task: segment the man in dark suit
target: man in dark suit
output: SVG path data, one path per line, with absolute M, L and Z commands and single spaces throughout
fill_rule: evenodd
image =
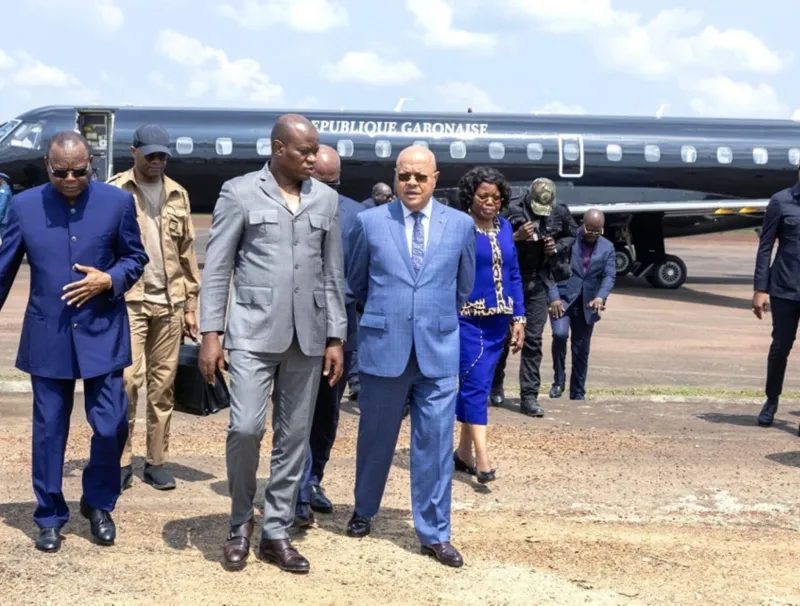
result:
M 616 273 L 615 250 L 613 244 L 602 236 L 604 228 L 604 214 L 595 208 L 585 212 L 582 225 L 578 230 L 571 257 L 572 275 L 566 280 L 553 285 L 549 289 L 548 296 L 553 336 L 552 351 L 554 370 L 554 380 L 550 393 L 551 398 L 561 398 L 566 382 L 566 344 L 571 332 L 572 368 L 570 383 L 570 400 L 584 400 L 591 339 L 594 326 L 601 318 L 601 313 L 615 283 Z
M 782 391 L 787 361 L 795 339 L 800 317 L 800 276 L 797 271 L 800 261 L 800 183 L 774 194 L 768 205 L 763 220 L 755 266 L 752 310 L 758 319 L 762 319 L 764 312 L 772 311 L 772 341 L 768 355 L 767 374 L 765 390 L 766 400 L 757 419 L 758 424 L 765 427 L 772 425 Z M 779 242 L 777 252 L 771 267 L 770 262 L 776 238 Z
M 362 204 L 365 208 L 373 208 L 387 203 L 393 200 L 395 197 L 391 187 L 387 184 L 379 181 L 373 188 L 371 192 L 371 197 L 363 201 Z
M 336 434 L 338 425 L 340 402 L 342 398 L 350 364 L 356 348 L 358 324 L 353 294 L 346 285 L 345 292 L 345 306 L 347 314 L 348 332 L 344 347 L 344 362 L 342 376 L 332 387 L 325 376 L 321 377 L 301 485 L 296 505 L 294 525 L 301 527 L 310 525 L 315 521 L 311 510 L 322 513 L 332 513 L 334 507 L 321 488 L 321 482 Z M 333 187 L 338 186 L 341 172 L 341 162 L 336 150 L 326 145 L 320 145 L 317 155 L 313 177 L 320 181 Z M 340 228 L 345 265 L 349 262 L 350 236 L 356 221 L 356 215 L 366 209 L 361 204 L 340 194 L 339 199 Z
M 62 475 L 76 380 L 83 379 L 86 415 L 93 432 L 89 461 L 83 472 L 83 494 L 80 501 L 80 513 L 90 521 L 91 534 L 100 545 L 112 545 L 117 533 L 111 515 L 121 490 L 120 460 L 128 434 L 127 398 L 123 386 L 123 369 L 132 363 L 129 322 L 124 295 L 142 275 L 149 260 L 142 243 L 132 195 L 120 189 L 91 179 L 92 156 L 87 141 L 72 131 L 55 134 L 44 159 L 50 183 L 27 190 L 11 199 L 8 224 L 0 250 L 0 308 L 5 302 L 25 254 L 31 272 L 31 292 L 23 323 L 16 368 L 31 375 L 33 396 L 32 455 L 33 488 L 38 502 L 33 521 L 41 528 L 35 546 L 46 553 L 59 550 L 61 543 L 60 529 L 69 521 L 70 513 L 62 491 Z

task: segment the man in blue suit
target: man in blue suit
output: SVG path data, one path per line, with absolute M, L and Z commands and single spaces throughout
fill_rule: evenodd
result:
M 347 526 L 348 536 L 363 537 L 370 533 L 370 520 L 379 510 L 403 417 L 407 394 L 411 391 L 411 484 L 413 519 L 422 550 L 447 566 L 462 566 L 463 558 L 451 544 L 450 518 L 453 436 L 457 379 L 460 353 L 458 311 L 472 292 L 475 275 L 475 228 L 471 217 L 437 202 L 432 196 L 438 177 L 434 156 L 426 147 L 412 146 L 401 151 L 396 162 L 395 177 L 398 200 L 358 215 L 352 239 L 347 278 L 356 299 L 365 305 L 360 322 L 358 347 L 361 383 L 354 512 Z
M 141 276 L 149 260 L 142 244 L 132 195 L 117 188 L 91 179 L 92 156 L 87 141 L 72 131 L 55 134 L 44 157 L 50 183 L 28 190 L 12 198 L 7 227 L 0 250 L 0 308 L 4 305 L 25 254 L 30 268 L 31 292 L 22 327 L 16 368 L 31 375 L 33 395 L 32 454 L 33 487 L 38 503 L 33 519 L 40 529 L 35 547 L 46 552 L 58 551 L 61 543 L 60 528 L 68 522 L 70 513 L 62 491 L 62 474 L 76 379 L 83 379 L 86 416 L 93 432 L 88 463 L 83 472 L 80 513 L 90 521 L 91 534 L 100 545 L 112 545 L 117 532 L 110 514 L 121 491 L 120 460 L 128 433 L 127 400 L 123 386 L 123 369 L 131 363 L 130 331 L 124 294 Z
M 602 236 L 604 228 L 604 214 L 595 208 L 585 212 L 582 225 L 578 230 L 572 252 L 572 270 L 571 277 L 551 287 L 548 293 L 553 338 L 552 353 L 554 368 L 554 381 L 550 393 L 551 398 L 561 398 L 566 382 L 566 345 L 571 329 L 572 371 L 570 381 L 570 400 L 584 400 L 591 338 L 595 324 L 601 319 L 601 313 L 615 283 L 616 273 L 615 252 L 613 244 Z
M 309 446 L 295 512 L 295 526 L 303 527 L 310 525 L 315 521 L 311 510 L 322 513 L 333 513 L 333 505 L 322 489 L 321 482 L 337 431 L 340 405 L 349 369 L 356 346 L 358 322 L 352 290 L 345 286 L 345 305 L 347 316 L 348 332 L 344 347 L 344 359 L 342 377 L 332 387 L 325 375 L 321 378 L 310 435 Z M 314 178 L 336 189 L 340 181 L 341 161 L 336 151 L 330 146 L 320 145 L 315 164 Z M 344 260 L 347 265 L 350 252 L 349 239 L 356 221 L 356 215 L 365 209 L 361 204 L 340 194 L 339 199 L 340 227 Z

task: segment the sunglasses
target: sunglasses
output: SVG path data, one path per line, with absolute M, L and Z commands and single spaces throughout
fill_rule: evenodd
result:
M 588 229 L 584 226 L 584 233 L 588 234 L 589 235 L 597 235 L 599 236 L 603 234 L 603 230 L 602 229 L 598 230 L 594 230 Z
M 426 183 L 430 177 L 428 175 L 420 173 L 409 173 L 403 172 L 397 174 L 397 179 L 401 182 L 409 182 L 413 176 L 417 183 Z
M 145 155 L 144 157 L 147 162 L 152 162 L 157 159 L 161 161 L 165 161 L 168 156 L 166 153 L 160 152 L 155 152 L 150 154 Z
M 76 178 L 81 178 L 86 176 L 90 169 L 89 165 L 79 168 L 72 169 L 58 168 L 53 168 L 48 161 L 47 165 L 48 169 L 55 178 L 62 179 L 66 179 L 71 173 Z

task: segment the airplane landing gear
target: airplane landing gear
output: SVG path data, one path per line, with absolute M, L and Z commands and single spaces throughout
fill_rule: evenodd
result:
M 654 287 L 664 289 L 676 289 L 683 285 L 687 277 L 687 269 L 685 264 L 679 257 L 672 255 L 665 255 L 664 261 L 654 265 L 652 270 L 646 277 L 647 281 Z

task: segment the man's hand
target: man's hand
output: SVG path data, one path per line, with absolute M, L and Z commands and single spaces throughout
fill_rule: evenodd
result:
M 516 242 L 533 240 L 534 232 L 534 222 L 529 221 L 522 225 L 514 232 L 513 236 L 513 240 Z
M 224 371 L 224 359 L 223 350 L 217 332 L 212 332 L 203 334 L 199 355 L 199 367 L 202 375 L 208 383 L 213 386 L 216 382 L 216 378 L 215 374 L 217 370 Z
M 75 264 L 72 269 L 86 274 L 86 277 L 79 281 L 68 284 L 62 289 L 67 292 L 62 296 L 62 300 L 66 300 L 68 306 L 76 305 L 76 307 L 80 307 L 92 298 L 97 295 L 112 288 L 113 283 L 110 275 L 94 268 Z
M 589 302 L 588 307 L 592 309 L 600 316 L 602 311 L 605 309 L 605 304 L 602 298 L 598 297 Z
M 558 299 L 558 300 L 552 302 L 549 307 L 549 311 L 551 315 L 555 318 L 561 318 L 564 314 L 564 308 L 562 300 Z
M 756 291 L 753 296 L 752 303 L 752 311 L 760 321 L 763 317 L 763 314 L 770 311 L 769 297 L 768 293 L 761 291 Z
M 190 338 L 194 340 L 198 340 L 197 339 L 199 329 L 195 312 L 185 312 L 183 320 L 183 332 L 185 336 Z
M 556 251 L 556 245 L 554 240 L 551 236 L 547 236 L 543 239 L 544 247 L 544 252 L 549 256 L 555 255 Z
M 516 322 L 512 324 L 511 331 L 511 339 L 510 343 L 511 347 L 511 352 L 515 354 L 519 352 L 522 349 L 524 341 L 524 330 L 525 326 L 520 322 Z
M 328 382 L 331 387 L 336 384 L 341 377 L 343 372 L 343 359 L 344 361 L 343 346 L 337 341 L 332 341 L 326 348 L 324 358 L 323 375 L 328 377 Z

